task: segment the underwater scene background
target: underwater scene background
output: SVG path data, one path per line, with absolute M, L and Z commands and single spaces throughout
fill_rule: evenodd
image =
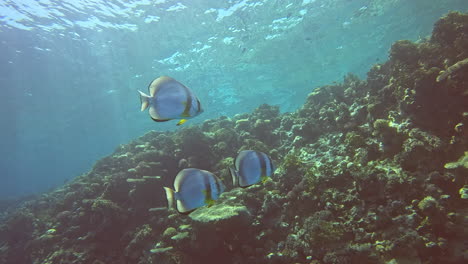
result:
M 174 130 L 174 124 L 154 124 L 138 111 L 139 107 L 137 89 L 145 90 L 151 80 L 161 75 L 170 75 L 195 90 L 206 109 L 203 116 L 190 121 L 196 123 L 222 115 L 231 116 L 253 110 L 262 103 L 280 106 L 280 112 L 295 111 L 313 88 L 341 80 L 349 71 L 363 78 L 372 64 L 385 61 L 391 43 L 400 39 L 418 40 L 429 35 L 436 19 L 450 10 L 466 10 L 466 0 L 424 1 L 339 1 L 335 0 L 273 1 L 167 1 L 163 0 L 149 1 L 57 1 L 1 1 L 0 81 L 3 88 L 1 109 L 3 126 L 0 132 L 2 181 L 0 197 L 9 197 L 45 191 L 88 170 L 95 160 L 112 152 L 118 144 L 124 143 L 150 130 Z
M 466 1 L 349 1 L 327 0 L 278 1 L 25 1 L 0 2 L 0 77 L 2 89 L 0 147 L 0 263 L 420 263 L 466 263 L 468 255 L 466 240 L 468 185 L 468 18 Z M 146 91 L 149 82 L 162 75 L 169 75 L 189 87 L 198 96 L 205 112 L 177 127 L 177 121 L 153 122 L 147 113 L 141 113 L 137 90 Z M 176 174 L 187 167 L 210 171 L 221 195 L 186 215 L 169 208 L 163 187 L 173 187 Z M 232 185 L 230 171 L 239 152 L 253 150 L 268 154 L 276 172 L 270 178 L 242 189 Z

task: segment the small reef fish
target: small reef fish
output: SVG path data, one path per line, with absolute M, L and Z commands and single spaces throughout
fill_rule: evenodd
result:
M 163 122 L 175 119 L 181 119 L 176 125 L 181 125 L 187 121 L 187 120 L 196 116 L 203 112 L 201 104 L 199 100 L 190 89 L 171 77 L 165 76 L 161 76 L 161 77 L 154 79 L 150 84 L 148 88 L 150 96 L 140 91 L 139 90 L 141 105 L 141 112 L 148 108 L 149 108 L 149 113 L 152 119 L 157 122 Z
M 262 152 L 250 150 L 244 150 L 239 153 L 235 160 L 235 168 L 230 168 L 230 172 L 232 177 L 233 183 L 234 186 L 238 186 L 244 188 L 257 183 L 261 181 L 264 182 L 270 177 L 272 176 L 275 169 L 273 164 L 269 156 Z
M 174 190 L 167 187 L 163 187 L 166 193 L 169 208 L 176 208 L 179 213 L 187 214 L 199 207 L 207 205 L 209 206 L 213 205 L 215 200 L 219 198 L 220 194 L 224 192 L 225 187 L 221 180 L 209 171 L 191 168 L 184 169 L 177 174 L 174 181 Z M 177 205 L 173 205 L 175 201 Z

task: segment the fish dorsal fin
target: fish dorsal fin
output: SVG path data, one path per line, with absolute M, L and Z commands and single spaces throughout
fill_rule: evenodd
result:
M 188 168 L 190 169 L 185 169 L 179 172 L 176 176 L 174 182 L 174 187 L 175 191 L 181 191 L 182 185 L 187 179 L 188 172 L 189 172 L 194 169 Z
M 244 150 L 240 152 L 234 161 L 234 163 L 236 167 L 236 169 L 239 169 L 240 163 L 245 157 L 246 156 L 251 152 L 253 151 L 251 150 Z
M 174 81 L 174 79 L 168 76 L 162 76 L 160 77 L 155 79 L 150 83 L 148 87 L 149 93 L 151 97 L 154 97 L 156 93 L 160 86 L 167 82 Z

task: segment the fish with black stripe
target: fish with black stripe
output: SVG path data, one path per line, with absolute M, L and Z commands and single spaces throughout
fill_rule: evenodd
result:
M 200 207 L 213 205 L 214 203 L 225 190 L 225 186 L 219 178 L 209 171 L 192 168 L 181 170 L 176 176 L 174 182 L 174 189 L 163 187 L 166 193 L 166 197 L 168 202 L 168 207 L 177 209 L 178 213 L 187 214 Z
M 269 156 L 264 153 L 259 151 L 249 150 L 244 150 L 239 153 L 234 162 L 235 168 L 230 168 L 230 172 L 232 177 L 233 184 L 236 188 L 238 186 L 244 188 L 250 186 L 259 182 L 264 182 L 273 175 L 275 169 L 273 164 Z
M 173 78 L 166 76 L 162 76 L 155 79 L 148 85 L 149 95 L 139 91 L 141 104 L 141 112 L 148 108 L 150 116 L 155 122 L 163 122 L 175 119 L 181 119 L 176 125 L 181 125 L 189 119 L 201 114 L 203 111 L 200 101 L 190 89 Z

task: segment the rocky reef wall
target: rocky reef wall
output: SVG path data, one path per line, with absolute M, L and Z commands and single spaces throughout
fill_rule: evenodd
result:
M 372 66 L 365 81 L 349 74 L 343 82 L 314 89 L 303 106 L 294 113 L 280 114 L 277 106 L 262 105 L 252 113 L 209 120 L 200 125 L 186 127 L 174 132 L 150 132 L 128 144 L 119 146 L 113 154 L 98 161 L 92 170 L 59 189 L 28 201 L 3 213 L 0 228 L 0 263 L 88 263 L 92 264 L 115 263 L 396 263 L 462 263 L 467 260 L 466 225 L 468 190 L 468 14 L 451 12 L 436 23 L 431 37 L 418 43 L 403 40 L 392 44 L 388 62 Z M 214 206 L 201 208 L 187 216 L 168 211 L 162 186 L 170 186 L 179 169 L 194 167 L 211 171 L 224 180 L 229 189 Z M 228 170 L 238 152 L 245 149 L 252 149 L 269 153 L 278 168 L 272 180 L 245 189 L 231 188 Z

